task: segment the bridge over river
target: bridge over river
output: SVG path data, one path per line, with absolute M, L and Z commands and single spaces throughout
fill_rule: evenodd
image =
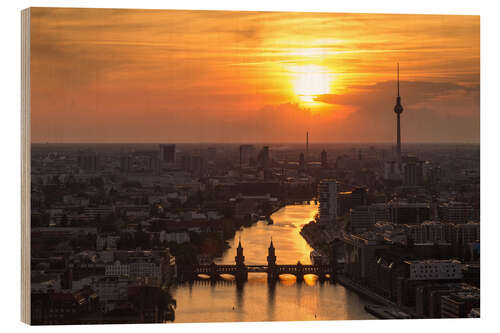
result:
M 226 264 L 220 265 L 213 263 L 209 265 L 201 265 L 184 267 L 180 273 L 182 280 L 192 281 L 200 278 L 200 275 L 208 275 L 212 281 L 220 279 L 222 274 L 233 275 L 237 282 L 244 282 L 248 280 L 248 273 L 267 273 L 268 281 L 274 282 L 278 280 L 280 275 L 285 274 L 290 274 L 295 276 L 298 282 L 303 281 L 304 275 L 311 274 L 318 276 L 319 280 L 333 279 L 336 268 L 336 260 L 331 260 L 330 264 L 312 265 L 304 265 L 299 262 L 296 264 L 290 264 L 280 265 L 276 264 L 276 259 L 275 250 L 272 239 L 268 250 L 267 265 L 246 265 L 243 253 L 243 248 L 240 240 L 235 257 L 235 265 L 230 265 Z M 335 258 L 335 254 L 330 257 Z

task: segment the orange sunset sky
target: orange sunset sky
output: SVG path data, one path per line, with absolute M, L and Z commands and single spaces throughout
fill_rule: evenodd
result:
M 404 110 L 401 120 L 403 142 L 479 142 L 480 24 L 479 16 L 403 15 L 263 12 L 131 10 L 31 8 L 31 142 L 303 142 L 306 130 L 310 132 L 311 142 L 395 142 L 396 119 L 393 109 L 396 97 L 396 62 L 400 63 L 401 93 Z

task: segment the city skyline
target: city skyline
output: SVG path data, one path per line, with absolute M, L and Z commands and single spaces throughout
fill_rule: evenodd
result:
M 31 137 L 24 132 L 23 171 L 23 256 L 23 321 L 33 325 L 293 321 L 454 318 L 481 318 L 481 169 L 479 135 L 479 16 L 463 16 L 307 13 L 33 8 L 23 11 L 23 19 L 30 19 L 30 105 L 25 105 L 23 119 L 31 121 Z
M 401 93 L 404 97 L 405 112 L 401 122 L 404 143 L 479 143 L 479 16 L 350 14 L 326 13 L 170 11 L 152 11 L 34 8 L 32 16 L 32 142 L 126 143 L 181 142 L 253 143 L 302 142 L 305 131 L 311 132 L 311 142 L 352 143 L 395 143 L 395 122 L 391 106 L 396 96 L 395 63 L 401 63 Z

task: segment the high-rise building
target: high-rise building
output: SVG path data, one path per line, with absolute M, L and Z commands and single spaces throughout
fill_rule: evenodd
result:
M 265 169 L 269 168 L 270 161 L 269 150 L 269 146 L 263 146 L 261 150 L 258 155 L 258 159 L 259 167 Z
M 131 156 L 127 155 L 124 155 L 120 157 L 120 168 L 121 172 L 126 173 L 128 173 L 131 169 L 131 164 L 132 166 L 131 160 Z
M 94 172 L 98 170 L 99 168 L 99 161 L 100 163 L 99 155 L 96 153 L 86 151 L 88 152 L 82 152 L 78 155 L 78 159 L 77 161 L 79 168 L 87 172 Z
M 320 182 L 318 186 L 319 204 L 319 222 L 323 224 L 335 223 L 337 215 L 337 182 L 334 180 L 325 179 Z
M 388 220 L 387 212 L 385 204 L 373 204 L 368 206 L 362 205 L 351 208 L 349 212 L 350 224 L 350 232 L 357 232 L 370 229 L 378 222 L 383 222 Z
M 327 153 L 324 149 L 321 153 L 321 164 L 322 168 L 327 168 L 328 164 L 328 160 Z
M 306 165 L 304 153 L 300 153 L 299 160 L 299 168 L 300 170 L 304 170 L 306 167 Z
M 309 134 L 310 133 L 306 132 L 306 157 L 309 157 Z
M 247 166 L 250 164 L 250 161 L 252 157 L 254 157 L 255 148 L 251 145 L 240 145 L 239 150 L 240 163 L 240 167 Z
M 337 195 L 337 210 L 338 216 L 343 216 L 349 212 L 351 208 L 355 208 L 358 206 L 362 206 L 367 204 L 367 187 L 357 187 L 351 191 L 343 192 L 339 192 Z
M 168 163 L 174 163 L 175 161 L 176 150 L 176 146 L 173 144 L 160 144 L 160 157 L 161 161 Z

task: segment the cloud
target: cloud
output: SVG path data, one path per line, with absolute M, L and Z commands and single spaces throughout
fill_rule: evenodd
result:
M 286 142 L 303 140 L 304 132 L 308 130 L 315 141 L 392 141 L 394 133 L 394 104 L 395 84 L 386 80 L 393 77 L 395 61 L 401 61 L 404 73 L 401 89 L 405 111 L 402 117 L 404 139 L 413 141 L 434 140 L 452 141 L 479 140 L 479 18 L 475 16 L 391 15 L 316 13 L 128 10 L 99 9 L 33 8 L 32 13 L 31 67 L 32 101 L 32 137 L 34 141 L 223 141 Z M 311 64 L 327 68 L 335 77 L 340 93 L 317 96 L 324 104 L 320 112 L 313 112 L 294 103 L 292 67 Z
M 404 140 L 415 142 L 432 142 L 436 141 L 455 142 L 479 142 L 479 85 L 466 86 L 449 82 L 401 81 L 400 86 L 400 92 L 404 109 L 401 119 Z M 395 115 L 393 111 L 397 86 L 395 81 L 388 81 L 369 86 L 352 86 L 353 91 L 339 95 L 330 94 L 318 96 L 317 100 L 331 104 L 352 107 L 355 111 L 348 115 L 344 125 L 358 134 L 359 141 L 369 140 L 382 141 L 393 140 L 395 135 Z

